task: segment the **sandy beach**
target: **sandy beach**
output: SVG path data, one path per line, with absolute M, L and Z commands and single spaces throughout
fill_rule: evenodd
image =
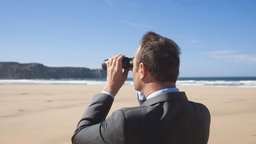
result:
M 92 99 L 93 95 L 101 91 L 103 85 L 0 85 L 0 144 L 12 144 L 16 143 L 23 144 L 71 144 L 70 139 L 81 116 Z M 210 133 L 209 144 L 256 144 L 256 88 L 219 87 L 178 87 L 181 91 L 185 91 L 190 100 L 200 102 L 206 105 L 209 109 L 211 113 L 211 129 Z M 132 85 L 125 85 L 119 92 L 112 107 L 111 112 L 122 107 L 138 106 L 138 104 L 135 98 L 135 91 Z

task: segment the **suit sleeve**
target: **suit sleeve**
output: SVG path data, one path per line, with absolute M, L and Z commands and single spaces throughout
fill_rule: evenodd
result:
M 106 144 L 110 143 L 114 144 L 123 143 L 124 141 L 124 116 L 123 111 L 120 110 L 115 112 L 106 119 L 106 117 L 111 107 L 113 102 L 113 98 L 105 94 L 96 94 L 91 103 L 88 107 L 82 118 L 79 122 L 76 130 L 72 138 L 72 143 L 75 144 Z

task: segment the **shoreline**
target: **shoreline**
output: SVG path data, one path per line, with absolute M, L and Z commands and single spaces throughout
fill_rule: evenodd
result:
M 93 95 L 101 91 L 104 85 L 72 85 L 74 84 L 66 85 L 22 85 L 0 85 L 0 103 L 1 107 L 0 112 L 0 143 L 10 144 L 14 143 L 27 144 L 54 144 L 59 143 L 68 144 L 77 124 L 86 108 L 90 103 Z M 181 91 L 185 91 L 189 100 L 202 103 L 207 106 L 211 114 L 211 127 L 210 136 L 208 144 L 223 144 L 230 143 L 234 144 L 249 143 L 256 143 L 256 88 L 226 87 L 186 86 L 177 86 Z M 135 91 L 132 85 L 127 84 L 122 87 L 118 93 L 109 114 L 118 109 L 124 107 L 139 106 L 135 97 Z
M 256 88 L 256 77 L 180 77 L 177 82 L 177 86 L 196 86 L 225 87 L 249 87 Z M 106 84 L 106 78 L 89 78 L 85 79 L 0 79 L 0 85 L 23 85 L 21 84 L 28 85 L 32 84 L 37 85 L 81 85 L 79 84 L 86 85 L 102 85 Z M 125 82 L 125 84 L 132 85 L 133 85 L 133 81 L 132 78 L 128 78 Z

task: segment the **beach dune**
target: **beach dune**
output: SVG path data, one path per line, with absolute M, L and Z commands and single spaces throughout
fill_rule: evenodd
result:
M 93 95 L 101 91 L 104 85 L 34 85 L 22 84 L 6 85 L 2 84 L 0 87 L 0 103 L 1 107 L 0 112 L 0 143 L 9 144 L 19 143 L 20 144 L 69 144 L 71 143 L 70 139 L 81 116 L 92 99 Z M 211 126 L 209 144 L 225 144 L 229 143 L 236 144 L 256 144 L 256 88 L 221 87 L 198 87 L 200 86 L 190 87 L 178 86 L 179 89 L 186 92 L 189 99 L 195 101 L 205 104 L 209 109 L 211 113 Z M 124 107 L 138 106 L 135 96 L 135 91 L 132 85 L 124 85 L 118 94 L 111 109 L 110 114 L 115 110 Z

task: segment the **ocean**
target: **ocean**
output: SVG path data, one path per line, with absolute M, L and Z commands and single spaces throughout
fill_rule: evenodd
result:
M 256 87 L 256 77 L 182 77 L 178 79 L 177 85 L 186 86 L 204 86 L 221 87 Z
M 199 86 L 218 87 L 255 87 L 256 89 L 256 77 L 180 77 L 177 82 L 177 86 Z M 0 80 L 0 84 L 2 85 L 21 84 L 52 84 L 69 85 L 67 84 L 76 85 L 74 84 L 80 85 L 78 84 L 87 85 L 103 85 L 106 83 L 106 79 L 75 79 L 51 80 L 36 79 L 30 80 L 23 79 L 21 80 L 10 80 L 6 79 L 8 80 Z M 133 81 L 132 78 L 128 78 L 125 84 L 132 85 L 133 85 Z

